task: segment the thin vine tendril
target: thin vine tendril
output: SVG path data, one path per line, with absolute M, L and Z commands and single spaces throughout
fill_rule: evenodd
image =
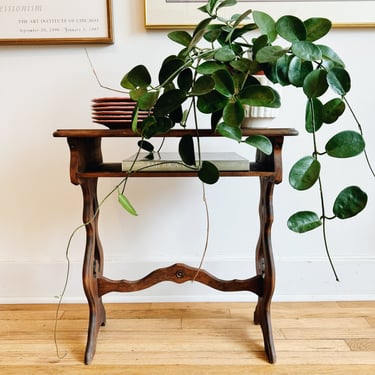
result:
M 327 236 L 326 219 L 325 208 L 324 193 L 322 181 L 320 175 L 318 179 L 320 200 L 322 213 L 321 219 L 322 221 L 322 232 L 324 245 L 325 249 L 330 265 L 335 277 L 336 281 L 340 282 L 332 260 L 328 244 Z M 313 154 L 315 159 L 318 159 L 318 155 L 320 155 L 317 148 L 316 131 L 316 122 L 313 100 L 309 99 L 310 104 L 311 108 L 312 123 L 313 129 L 313 144 L 314 150 Z
M 359 131 L 362 136 L 364 135 L 362 127 L 355 113 L 347 99 L 344 97 L 343 99 L 348 107 L 358 127 Z M 368 150 L 364 149 L 364 153 L 367 164 L 374 178 L 375 176 L 375 172 L 374 168 L 373 168 L 367 153 L 367 151 Z
M 95 219 L 99 213 L 101 207 L 104 203 L 124 182 L 128 177 L 122 179 L 120 183 L 118 184 L 102 199 L 93 215 L 90 220 L 76 227 L 72 232 L 69 237 L 66 247 L 65 252 L 65 256 L 67 264 L 67 268 L 65 276 L 65 279 L 62 291 L 60 295 L 56 310 L 53 337 L 54 335 L 54 341 L 56 352 L 58 359 L 62 359 L 66 357 L 67 353 L 66 352 L 63 356 L 60 352 L 58 345 L 57 334 L 58 318 L 61 308 L 62 302 L 66 292 L 70 275 L 71 263 L 69 255 L 72 241 L 78 231 L 83 228 L 92 223 Z

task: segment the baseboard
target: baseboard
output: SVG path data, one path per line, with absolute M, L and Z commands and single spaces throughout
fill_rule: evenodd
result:
M 277 272 L 277 278 L 274 301 L 308 301 L 375 300 L 375 257 L 353 258 L 345 257 L 334 260 L 341 282 L 336 281 L 325 258 L 293 258 L 280 258 L 275 260 Z M 8 280 L 0 285 L 0 303 L 4 304 L 23 303 L 57 303 L 63 288 L 67 268 L 65 263 L 31 263 L 1 262 L 0 269 L 3 280 Z M 147 290 L 131 293 L 111 293 L 103 297 L 106 302 L 228 302 L 256 301 L 256 296 L 246 292 L 227 293 L 214 290 L 198 283 L 187 282 L 181 285 L 169 282 L 163 282 Z M 105 266 L 105 275 L 110 278 L 135 280 L 144 276 L 156 268 L 168 266 L 171 262 L 152 261 L 148 262 L 125 262 L 119 259 L 108 259 Z M 253 266 L 245 259 L 215 259 L 205 261 L 204 268 L 216 276 L 224 279 L 245 278 L 254 275 Z M 86 302 L 81 282 L 81 264 L 73 261 L 70 268 L 69 280 L 63 301 L 67 303 L 82 303 Z M 194 262 L 185 262 L 194 266 Z

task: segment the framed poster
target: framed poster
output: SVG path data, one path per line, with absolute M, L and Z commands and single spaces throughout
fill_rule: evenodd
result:
M 58 44 L 81 43 L 112 43 L 112 25 L 111 0 L 0 0 L 0 44 Z
M 334 27 L 375 27 L 375 1 L 367 0 L 360 1 L 338 0 L 317 0 L 313 1 L 307 0 L 303 1 L 293 0 L 288 1 L 282 0 L 266 0 L 260 1 L 242 0 L 238 0 L 238 4 L 234 7 L 222 8 L 220 13 L 224 16 L 229 16 L 234 13 L 240 13 L 248 9 L 263 11 L 269 14 L 276 20 L 281 16 L 287 14 L 294 15 L 302 19 L 313 17 L 324 17 L 329 18 L 332 22 Z M 158 29 L 167 28 L 187 28 L 191 27 L 201 20 L 203 13 L 196 8 L 200 7 L 207 1 L 201 0 L 145 0 L 145 27 Z

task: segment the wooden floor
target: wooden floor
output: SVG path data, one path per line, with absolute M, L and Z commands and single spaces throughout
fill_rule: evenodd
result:
M 54 324 L 56 305 L 0 305 L 0 374 L 7 374 L 120 374 L 160 375 L 175 374 L 283 374 L 287 375 L 338 374 L 375 374 L 375 302 L 324 302 L 320 303 L 274 303 L 272 309 L 274 337 L 278 360 L 276 365 L 268 365 L 263 350 L 263 344 L 260 328 L 252 323 L 254 303 L 246 303 L 122 304 L 107 304 L 107 325 L 100 330 L 96 355 L 92 365 L 86 366 L 82 362 L 86 340 L 87 305 L 63 305 L 59 313 L 57 340 L 59 351 L 66 357 L 57 359 L 54 341 Z

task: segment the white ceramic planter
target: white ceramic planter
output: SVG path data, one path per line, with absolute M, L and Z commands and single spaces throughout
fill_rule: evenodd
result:
M 265 128 L 272 127 L 272 121 L 277 115 L 278 111 L 279 110 L 275 108 L 261 107 L 246 106 L 244 106 L 245 114 L 245 118 L 241 125 L 244 128 Z M 255 76 L 262 85 L 272 85 L 265 75 L 259 75 Z

